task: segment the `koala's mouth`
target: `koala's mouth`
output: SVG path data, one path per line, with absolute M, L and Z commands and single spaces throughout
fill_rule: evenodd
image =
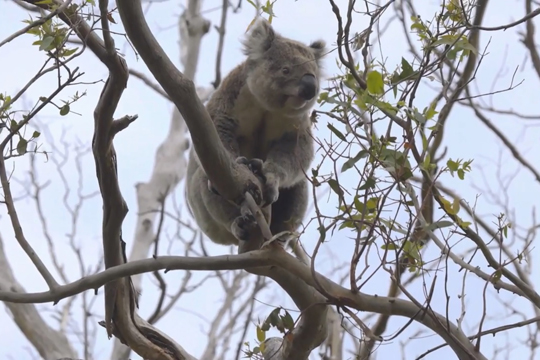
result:
M 309 102 L 302 97 L 298 96 L 288 96 L 286 103 L 290 108 L 297 110 L 303 109 L 308 103 Z

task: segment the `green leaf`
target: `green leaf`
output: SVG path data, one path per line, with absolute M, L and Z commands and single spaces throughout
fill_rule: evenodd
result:
M 367 209 L 372 210 L 376 209 L 378 201 L 378 198 L 374 197 L 368 200 L 366 204 Z
M 39 36 L 40 35 L 40 31 L 38 27 L 34 27 L 36 28 L 32 28 L 27 31 L 27 34 L 30 34 L 35 36 Z
M 402 228 L 399 223 L 397 223 L 393 220 L 389 220 L 391 221 L 381 218 L 380 217 L 379 221 L 388 227 L 390 230 L 395 231 L 404 235 L 406 235 L 409 233 L 403 229 Z
M 357 195 L 354 199 L 354 205 L 356 209 L 359 213 L 364 213 L 365 209 L 365 205 L 360 201 L 358 196 Z
M 431 103 L 425 114 L 425 118 L 428 120 L 433 118 L 438 112 L 435 110 L 436 106 L 436 102 L 432 102 L 434 103 Z
M 329 93 L 327 92 L 321 92 L 319 95 L 318 103 L 326 102 L 328 99 L 328 97 Z
M 369 177 L 363 185 L 358 188 L 358 190 L 365 190 L 371 188 L 372 190 L 375 186 L 376 181 L 375 178 L 371 177 Z
M 27 148 L 28 142 L 24 138 L 20 138 L 20 139 L 17 145 L 17 151 L 19 155 L 22 155 L 26 153 L 27 152 Z
M 270 325 L 271 325 L 268 319 L 262 324 L 261 328 L 263 331 L 267 331 L 270 330 Z
M 455 212 L 455 214 L 458 214 L 460 210 L 460 201 L 457 197 L 455 198 L 454 199 L 452 207 Z
M 62 52 L 62 57 L 68 57 L 74 54 L 78 49 L 79 48 L 74 48 L 72 49 L 67 49 L 63 51 Z
M 421 249 L 421 245 L 417 242 L 407 241 L 405 241 L 403 248 L 404 253 L 416 260 L 420 260 L 420 254 L 419 250 Z
M 461 50 L 468 50 L 474 53 L 475 54 L 477 54 L 477 49 L 470 43 L 466 37 L 462 37 L 456 44 L 455 47 Z
M 39 49 L 40 50 L 51 50 L 51 45 L 52 45 L 54 41 L 54 37 L 52 36 L 45 36 L 41 42 Z
M 367 111 L 368 109 L 367 105 L 363 98 L 363 96 L 359 97 L 358 97 L 354 100 L 354 104 L 358 106 L 358 108 L 359 108 L 364 111 Z
M 441 45 L 453 45 L 458 39 L 458 35 L 444 35 L 439 38 L 439 39 L 432 43 L 432 46 L 435 47 Z
M 459 167 L 459 163 L 454 161 L 450 159 L 447 161 L 447 165 L 450 171 L 457 171 Z
M 387 244 L 383 244 L 381 247 L 381 249 L 386 250 L 396 250 L 397 248 L 395 244 L 393 243 L 389 243 Z
M 346 137 L 337 129 L 332 125 L 331 124 L 327 124 L 328 127 L 340 140 L 345 141 L 346 141 Z
M 407 60 L 402 57 L 401 65 L 402 69 L 402 73 L 400 75 L 400 79 L 404 79 L 410 76 L 414 73 L 414 71 L 412 67 L 407 61 Z
M 473 223 L 469 222 L 461 221 L 459 224 L 460 227 L 465 228 L 467 228 Z
M 60 110 L 60 115 L 63 116 L 67 115 L 70 111 L 70 106 L 67 104 L 63 106 L 62 107 Z
M 286 311 L 284 316 L 282 316 L 283 323 L 286 329 L 291 330 L 293 330 L 294 326 L 294 321 L 290 314 Z
M 355 227 L 354 222 L 350 221 L 345 221 L 341 224 L 343 225 L 340 225 L 339 230 L 341 230 L 345 228 L 350 228 L 354 229 Z
M 427 123 L 425 122 L 427 121 L 426 119 L 415 107 L 414 110 L 414 119 L 420 123 L 421 124 Z
M 371 94 L 375 94 L 380 95 L 384 93 L 384 84 L 382 74 L 377 71 L 372 71 L 368 73 L 367 78 L 367 89 Z
M 338 183 L 335 179 L 331 179 L 327 181 L 329 185 L 334 192 L 341 197 L 345 194 L 344 193 L 342 189 L 340 187 Z
M 40 136 L 40 132 L 36 131 L 34 131 L 32 137 L 34 138 L 38 138 Z
M 279 308 L 275 308 L 270 314 L 267 319 L 267 321 L 269 321 L 271 325 L 276 326 L 277 326 L 280 321 L 279 314 L 281 308 L 277 307 Z
M 397 108 L 396 108 L 389 103 L 387 102 L 381 101 L 377 101 L 376 104 L 381 110 L 388 112 L 393 115 L 396 115 L 397 113 Z
M 455 225 L 454 224 L 454 223 L 450 221 L 439 221 L 428 225 L 427 228 L 428 230 L 433 231 L 433 230 L 447 227 Z
M 423 149 L 427 149 L 428 145 L 428 140 L 426 136 L 424 131 L 420 131 L 420 133 L 422 141 L 422 147 Z
M 341 172 L 344 172 L 349 169 L 353 167 L 355 163 L 361 159 L 366 157 L 369 155 L 368 151 L 364 150 L 361 150 L 355 157 L 351 158 L 344 163 L 342 167 Z
M 256 328 L 256 333 L 257 339 L 260 343 L 261 342 L 265 341 L 266 337 L 266 332 L 262 330 L 258 325 Z
M 431 164 L 431 160 L 429 152 L 426 153 L 426 154 L 422 165 L 425 170 L 429 170 L 430 164 Z

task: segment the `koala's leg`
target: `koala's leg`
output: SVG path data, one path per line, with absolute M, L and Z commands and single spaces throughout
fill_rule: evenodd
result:
M 191 207 L 198 224 L 201 229 L 212 241 L 222 244 L 238 244 L 238 240 L 248 241 L 261 236 L 260 230 L 255 219 L 248 211 L 244 215 L 237 206 L 231 203 L 221 196 L 214 193 L 208 187 L 208 178 L 202 168 L 198 168 L 194 173 L 189 182 L 189 197 Z M 269 215 L 263 212 L 268 219 Z
M 308 181 L 304 179 L 293 186 L 289 188 L 284 188 L 280 189 L 278 200 L 272 204 L 272 209 L 270 229 L 273 235 L 277 234 L 284 231 L 296 231 L 301 224 L 307 210 L 309 196 Z
M 230 204 L 223 198 L 210 192 L 207 185 L 208 179 L 200 167 L 194 171 L 192 176 L 188 178 L 188 187 L 186 194 L 188 198 L 190 209 L 199 227 L 213 242 L 225 245 L 238 244 L 238 240 L 232 233 L 230 228 L 236 217 L 240 216 L 240 211 L 233 206 L 235 205 Z

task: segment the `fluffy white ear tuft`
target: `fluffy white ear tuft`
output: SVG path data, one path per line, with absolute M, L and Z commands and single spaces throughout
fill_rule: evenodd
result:
M 326 50 L 326 44 L 324 40 L 318 40 L 313 42 L 309 45 L 314 54 L 316 59 L 318 60 L 325 56 Z
M 250 57 L 259 57 L 270 48 L 276 36 L 276 35 L 270 23 L 266 20 L 261 18 L 256 21 L 252 26 L 248 35 L 243 42 L 244 50 L 243 48 L 244 54 Z

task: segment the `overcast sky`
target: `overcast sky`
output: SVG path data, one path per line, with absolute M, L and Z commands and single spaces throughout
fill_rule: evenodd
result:
M 172 105 L 137 79 L 131 76 L 115 116 L 138 114 L 139 119 L 115 139 L 121 190 L 130 210 L 123 227 L 123 236 L 129 247 L 134 234 L 137 205 L 134 184 L 148 180 L 152 170 L 156 148 L 162 141 L 168 130 Z M 501 143 L 466 109 L 455 106 L 448 121 L 443 145 L 450 145 L 446 158 L 474 158 L 473 173 L 462 182 L 445 175 L 443 182 L 471 202 L 486 188 L 481 171 L 496 193 L 501 187 L 496 178 L 498 164 L 502 158 L 503 174 L 512 174 L 518 166 L 506 149 L 501 153 Z M 503 32 L 493 32 L 481 36 L 481 49 L 489 43 L 488 54 L 476 75 L 478 91 L 482 93 L 509 87 L 515 67 L 520 67 L 513 82 L 522 84 L 511 92 L 497 95 L 491 99 L 498 108 L 517 109 L 524 114 L 538 114 L 539 80 L 532 71 L 518 36 L 523 26 Z M 61 118 L 56 110 L 48 106 L 38 119 L 46 124 L 57 142 L 65 129 L 65 140 L 71 142 L 78 139 L 89 147 L 93 131 L 93 111 L 103 84 L 87 84 L 107 78 L 106 68 L 89 51 L 74 62 L 85 74 L 81 81 L 88 83 L 75 88 L 88 94 L 70 108 L 76 113 Z M 282 34 L 307 43 L 322 37 L 330 47 L 335 47 L 336 21 L 328 0 L 278 0 L 275 9 L 274 28 Z M 208 325 L 196 313 L 209 315 L 220 299 L 209 285 L 181 299 L 176 309 L 156 325 L 171 336 L 192 354 L 198 357 L 206 342 L 204 332 Z M 13 95 L 37 72 L 45 58 L 32 43 L 35 39 L 28 34 L 0 48 L 0 91 Z M 66 221 L 66 211 L 60 205 L 64 191 L 53 164 L 38 156 L 40 180 L 54 179 L 45 192 L 43 199 L 49 222 L 50 231 L 62 260 L 74 281 L 78 270 L 77 263 L 67 245 L 66 233 L 71 230 Z M 182 11 L 177 0 L 152 4 L 147 14 L 147 20 L 164 49 L 175 63 L 179 64 L 177 17 Z M 2 208 L 0 220 L 0 229 L 10 261 L 18 279 L 29 292 L 46 290 L 46 285 L 15 241 L 9 220 Z M 504 116 L 490 116 L 492 120 L 536 167 L 540 168 L 540 145 L 537 123 L 528 123 Z M 101 248 L 101 198 L 97 197 L 87 203 L 82 210 L 77 239 L 83 248 L 89 265 L 97 259 Z M 540 191 L 529 172 L 522 169 L 506 190 L 522 226 L 530 225 L 532 207 L 538 203 Z M 224 74 L 243 60 L 239 40 L 255 14 L 250 5 L 243 1 L 243 11 L 229 16 L 222 68 Z M 25 349 L 29 344 L 4 311 L 0 311 L 0 358 L 31 359 Z M 372 54 L 386 62 L 388 69 L 394 69 L 403 56 L 412 59 L 397 21 L 387 31 L 381 44 Z M 45 262 L 51 264 L 41 227 L 37 225 L 34 205 L 28 198 L 16 202 L 26 236 Z M 213 28 L 203 40 L 196 82 L 199 86 L 209 86 L 214 79 L 215 58 L 218 36 Z M 485 26 L 499 25 L 513 21 L 523 16 L 524 6 L 522 1 L 491 2 L 486 15 Z M 318 264 L 321 272 L 349 259 L 353 243 L 342 234 L 336 232 L 327 245 L 334 255 L 326 251 Z M 23 27 L 27 13 L 9 1 L 0 2 L 0 41 Z M 18 109 L 25 108 L 56 87 L 55 76 L 49 76 L 38 81 L 17 104 Z M 153 311 L 157 292 L 146 276 L 140 310 L 141 316 L 147 316 Z M 128 66 L 152 76 L 121 37 L 116 36 L 116 45 L 126 57 Z M 93 160 L 90 154 L 84 161 L 84 193 L 97 190 Z M 479 319 L 474 310 L 480 310 L 479 298 L 475 298 L 474 287 L 484 283 L 471 281 L 467 300 L 471 316 L 467 321 L 467 326 L 474 326 Z M 441 342 L 440 338 L 433 335 L 415 341 L 406 354 L 408 359 Z M 450 310 L 450 319 L 454 322 L 461 312 L 457 299 L 462 275 L 456 273 L 450 287 L 455 309 Z M 220 11 L 213 10 L 221 5 L 221 0 L 206 0 L 203 5 L 204 15 L 215 25 L 219 24 Z M 105 331 L 99 331 L 96 348 L 98 359 L 107 359 L 113 342 L 107 340 Z M 488 216 L 487 223 L 496 220 L 491 216 L 502 211 L 483 196 L 478 201 L 478 213 Z M 385 295 L 387 291 L 387 274 L 381 274 L 381 282 L 372 281 L 362 290 L 374 294 Z M 7 163 L 15 168 L 15 178 L 23 180 L 27 179 L 28 160 L 23 157 Z M 378 349 L 378 359 L 394 358 L 399 345 L 395 343 L 386 343 Z M 432 18 L 439 1 L 421 0 L 422 19 Z M 415 105 L 421 109 L 431 102 L 432 94 L 427 87 L 419 92 Z M 316 224 L 312 224 L 302 240 L 309 251 L 317 238 Z M 338 73 L 333 51 L 325 61 L 325 73 L 329 76 Z M 445 313 L 445 293 L 435 293 L 433 304 L 438 311 Z M 367 26 L 369 19 L 357 16 L 352 30 L 359 32 Z M 165 275 L 172 288 L 182 279 L 180 272 L 172 272 Z M 71 163 L 66 170 L 69 181 L 75 186 L 77 179 L 74 167 Z M 184 206 L 183 181 L 175 194 L 177 203 Z M 390 322 L 389 333 L 397 331 L 404 320 L 395 319 Z M 398 339 L 406 342 L 418 327 L 410 327 Z M 38 305 L 45 317 L 54 324 L 48 305 Z M 489 313 L 504 315 L 500 303 L 494 302 Z M 454 359 L 450 350 L 438 350 L 439 359 Z M 317 136 L 329 137 L 323 118 Z M 227 252 L 227 248 L 210 246 L 212 255 Z M 487 350 L 498 340 L 487 337 L 483 345 Z M 290 300 L 281 302 L 274 298 L 271 305 L 286 304 L 292 308 Z M 101 289 L 95 310 L 102 312 Z M 258 317 L 268 314 L 272 307 L 262 307 Z M 13 182 L 15 193 L 23 194 L 21 185 Z M 422 283 L 417 283 L 411 288 L 420 295 Z M 59 98 L 71 96 L 75 89 L 71 88 Z M 533 259 L 538 259 L 539 251 L 536 247 L 533 251 Z M 43 148 L 47 150 L 48 142 L 42 137 Z M 254 341 L 254 332 L 248 334 L 248 340 Z M 122 33 L 121 26 L 116 25 L 113 29 Z M 389 13 L 382 18 L 385 23 L 389 20 Z M 174 233 L 174 226 L 170 225 L 169 233 Z M 81 347 L 74 341 L 74 346 L 80 351 Z M 346 2 L 337 0 L 341 7 Z M 121 17 L 114 15 L 119 24 Z M 335 280 L 338 275 L 328 274 Z M 346 175 L 339 180 L 348 181 Z M 536 267 L 536 280 L 540 273 Z

